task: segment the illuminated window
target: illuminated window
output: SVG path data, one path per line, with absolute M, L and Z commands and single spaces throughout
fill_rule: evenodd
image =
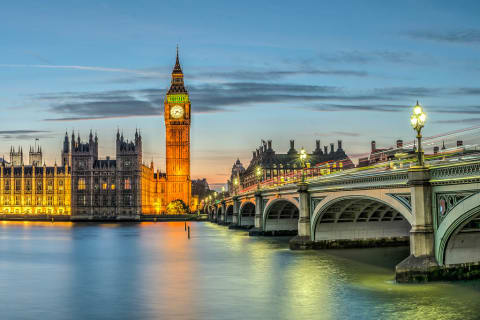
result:
M 78 190 L 85 190 L 86 186 L 85 182 L 85 178 L 79 178 L 78 183 Z
M 26 180 L 26 184 L 25 189 L 27 191 L 31 191 L 31 180 Z
M 59 197 L 58 200 L 59 207 L 60 206 L 64 206 L 64 198 L 63 197 Z
M 115 184 L 112 184 L 111 186 L 111 190 L 115 190 Z
M 60 180 L 58 181 L 59 191 L 63 191 L 64 189 L 64 185 L 63 180 Z
M 126 190 L 130 190 L 131 188 L 131 182 L 130 178 L 125 178 L 124 183 L 124 189 Z
M 43 204 L 42 197 L 40 196 L 37 197 L 36 205 L 41 206 Z
M 26 205 L 31 205 L 31 198 L 32 197 L 28 196 L 26 198 Z
M 52 206 L 53 204 L 53 198 L 52 196 L 48 196 L 47 199 L 47 205 Z
M 4 203 L 5 201 L 5 205 L 10 205 L 10 197 L 6 197 Z
M 105 182 L 102 184 L 102 188 L 103 190 L 107 190 L 107 183 Z
M 43 184 L 41 180 L 39 181 L 37 181 L 37 191 L 40 192 L 41 192 L 43 188 Z
M 52 191 L 53 189 L 53 180 L 48 180 L 47 183 L 47 189 L 48 191 Z
M 15 196 L 15 205 L 20 205 L 21 204 L 20 199 L 20 197 L 19 196 Z

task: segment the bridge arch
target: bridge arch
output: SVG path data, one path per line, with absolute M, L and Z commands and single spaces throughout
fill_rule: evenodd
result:
M 266 205 L 263 214 L 263 228 L 265 232 L 274 231 L 298 231 L 299 203 L 295 200 L 287 198 L 276 198 L 269 201 Z
M 474 262 L 480 261 L 480 192 L 467 198 L 453 208 L 439 225 L 435 235 L 435 251 L 437 260 L 439 264 L 444 265 Z
M 239 210 L 240 214 L 239 225 L 245 227 L 254 225 L 255 209 L 255 205 L 256 204 L 251 201 L 245 201 L 241 203 Z
M 313 213 L 311 228 L 312 240 L 316 241 L 327 240 L 347 240 L 391 238 L 399 238 L 408 239 L 413 218 L 408 209 L 392 197 L 384 194 L 382 197 L 360 194 L 335 195 L 328 196 L 319 203 L 315 208 Z

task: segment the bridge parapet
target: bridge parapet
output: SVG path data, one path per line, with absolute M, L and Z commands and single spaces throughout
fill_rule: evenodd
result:
M 431 172 L 431 178 L 430 182 L 435 185 L 449 184 L 470 183 L 480 182 L 480 161 L 472 161 L 470 162 L 463 162 L 452 164 L 443 165 L 432 167 Z

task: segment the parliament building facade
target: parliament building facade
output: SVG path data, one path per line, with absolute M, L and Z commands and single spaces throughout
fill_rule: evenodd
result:
M 71 139 L 65 134 L 61 155 L 62 161 L 61 165 L 47 166 L 42 162 L 42 151 L 40 147 L 30 148 L 28 165 L 23 162 L 23 149 L 10 149 L 10 163 L 2 159 L 0 166 L 0 214 L 55 215 L 70 215 L 72 219 L 106 219 L 127 220 L 138 219 L 143 215 L 152 215 L 170 213 L 168 205 L 173 202 L 182 202 L 194 212 L 199 200 L 191 195 L 190 160 L 190 137 L 191 107 L 189 95 L 184 85 L 183 75 L 177 51 L 176 61 L 172 74 L 171 86 L 166 95 L 164 116 L 166 129 L 166 173 L 154 169 L 153 162 L 148 166 L 143 164 L 142 153 L 142 136 L 137 129 L 133 140 L 129 141 L 118 130 L 116 136 L 116 152 L 115 159 L 99 159 L 98 154 L 99 145 L 97 135 L 91 132 L 87 141 L 82 141 L 79 134 L 72 133 Z

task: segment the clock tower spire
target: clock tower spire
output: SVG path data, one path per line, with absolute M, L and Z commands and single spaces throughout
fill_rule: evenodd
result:
M 190 167 L 190 136 L 191 106 L 188 93 L 184 85 L 184 75 L 180 63 L 178 47 L 177 47 L 176 61 L 172 73 L 171 84 L 165 98 L 164 116 L 166 129 L 166 163 L 167 185 L 167 203 L 176 200 L 181 200 L 188 206 L 190 206 L 191 192 Z

